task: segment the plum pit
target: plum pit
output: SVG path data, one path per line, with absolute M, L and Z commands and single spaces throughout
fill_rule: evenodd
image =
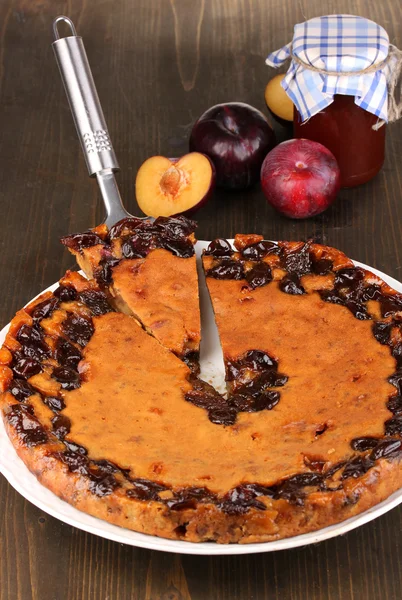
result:
M 193 152 L 178 159 L 159 156 L 152 157 L 145 161 L 138 171 L 136 182 L 136 194 L 138 203 L 142 211 L 147 215 L 154 217 L 168 217 L 183 214 L 189 214 L 203 205 L 209 197 L 214 187 L 215 179 L 215 169 L 209 158 L 201 153 Z

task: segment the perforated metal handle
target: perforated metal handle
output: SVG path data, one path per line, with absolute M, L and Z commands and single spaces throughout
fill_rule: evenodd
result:
M 108 170 L 117 171 L 119 167 L 112 145 L 88 61 L 81 36 L 77 36 L 75 28 L 71 20 L 64 16 L 60 16 L 55 19 L 53 26 L 56 41 L 52 44 L 65 89 L 90 175 L 93 176 L 102 171 Z M 63 21 L 69 25 L 72 35 L 60 38 L 58 27 L 59 21 Z

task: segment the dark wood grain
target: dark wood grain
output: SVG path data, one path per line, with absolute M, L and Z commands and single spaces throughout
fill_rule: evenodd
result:
M 267 53 L 290 40 L 294 23 L 317 15 L 338 12 L 358 13 L 377 21 L 388 30 L 392 42 L 402 47 L 399 3 L 392 0 L 38 0 L 0 0 L 0 186 L 1 218 L 0 257 L 1 289 L 0 321 L 4 325 L 27 300 L 60 277 L 73 261 L 57 241 L 61 235 L 97 224 L 104 218 L 95 183 L 88 177 L 51 49 L 51 21 L 59 13 L 69 14 L 82 34 L 121 167 L 119 182 L 128 210 L 138 212 L 134 195 L 134 176 L 142 161 L 154 153 L 175 156 L 186 152 L 190 124 L 210 105 L 223 101 L 243 100 L 265 111 L 263 89 L 271 74 L 263 62 Z M 0 477 L 0 600 L 46 600 L 133 599 L 162 600 L 290 599 L 395 600 L 401 598 L 402 576 L 401 507 L 363 527 L 320 545 L 278 553 L 235 557 L 196 558 L 141 550 L 100 539 L 63 524 L 29 504 Z M 244 194 L 216 193 L 212 201 L 198 213 L 198 238 L 231 237 L 237 232 L 261 232 L 269 239 L 296 239 L 316 236 L 356 258 L 399 278 L 402 270 L 402 200 L 401 196 L 402 122 L 388 128 L 386 165 L 375 180 L 361 188 L 342 191 L 335 207 L 315 219 L 298 222 L 281 218 L 267 205 L 258 187 Z M 284 131 L 277 125 L 278 138 L 284 138 Z

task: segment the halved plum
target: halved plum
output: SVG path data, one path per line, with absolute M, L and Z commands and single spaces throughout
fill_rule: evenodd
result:
M 202 206 L 209 198 L 214 188 L 215 182 L 215 167 L 208 157 L 200 153 L 192 152 L 180 158 L 168 158 L 161 156 L 154 156 L 148 159 L 141 165 L 136 178 L 136 196 L 139 207 L 145 214 L 152 217 L 165 216 L 172 216 L 180 214 L 190 214 Z

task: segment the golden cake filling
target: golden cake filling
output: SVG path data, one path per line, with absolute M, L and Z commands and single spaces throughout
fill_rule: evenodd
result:
M 246 302 L 241 306 L 236 323 L 232 323 L 220 305 L 218 324 L 223 340 L 229 327 L 245 340 L 238 350 L 241 354 L 248 349 L 250 338 L 256 347 L 278 357 L 280 368 L 290 378 L 281 390 L 281 400 L 273 410 L 254 413 L 241 412 L 234 426 L 222 427 L 211 422 L 205 410 L 185 401 L 184 394 L 190 389 L 188 368 L 143 331 L 131 318 L 113 312 L 94 319 L 95 332 L 85 349 L 80 369 L 85 377 L 81 387 L 65 394 L 65 414 L 71 421 L 70 439 L 89 449 L 91 458 L 109 460 L 130 471 L 132 476 L 157 479 L 176 487 L 207 485 L 213 491 L 221 494 L 243 482 L 256 481 L 265 485 L 273 484 L 283 477 L 307 470 L 305 456 L 313 456 L 331 464 L 350 456 L 350 440 L 360 432 L 375 436 L 381 435 L 388 411 L 383 400 L 395 390 L 387 380 L 395 369 L 395 361 L 387 348 L 378 344 L 371 333 L 370 322 L 356 320 L 347 309 L 326 304 L 314 293 L 300 299 L 280 292 L 276 284 L 256 290 L 253 309 L 257 316 L 260 308 L 270 318 L 254 319 Z M 340 339 L 339 329 L 350 331 L 350 336 Z M 152 364 L 143 357 L 152 357 Z M 213 300 L 219 305 L 218 294 Z M 230 282 L 238 288 L 240 282 Z

